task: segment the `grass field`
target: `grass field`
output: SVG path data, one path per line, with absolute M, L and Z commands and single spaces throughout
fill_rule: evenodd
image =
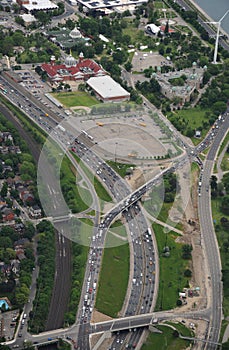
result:
M 80 166 L 85 173 L 88 178 L 94 186 L 94 188 L 98 196 L 101 201 L 110 202 L 112 202 L 112 198 L 111 197 L 102 184 L 92 173 L 84 163 L 78 158 L 74 152 L 72 152 L 72 154 L 78 163 L 80 162 Z
M 165 203 L 165 202 L 161 204 L 161 199 L 157 202 L 154 197 L 154 199 L 157 206 L 158 204 L 158 208 L 155 210 L 153 209 L 153 205 L 151 201 L 152 200 L 145 201 L 144 206 L 144 207 L 148 212 L 151 215 L 155 217 L 159 220 L 163 222 L 165 222 L 172 226 L 177 228 L 178 229 L 182 230 L 182 224 L 180 223 L 176 223 L 169 219 L 168 216 L 169 211 L 171 208 L 173 204 L 174 203 Z
M 197 128 L 201 126 L 202 126 L 203 121 L 206 121 L 205 115 L 208 111 L 205 109 L 201 109 L 197 107 L 198 108 L 192 108 L 185 110 L 185 109 L 177 111 L 176 110 L 176 114 L 179 116 L 185 117 L 183 118 L 188 121 L 189 125 L 193 128 Z
M 125 164 L 119 163 L 112 161 L 107 161 L 107 164 L 115 170 L 120 176 L 124 178 L 126 175 L 127 170 L 131 168 L 131 167 L 135 168 L 135 165 L 133 164 Z
M 61 168 L 64 175 L 60 182 L 63 193 L 66 201 L 69 207 L 73 212 L 73 213 L 77 213 L 85 210 L 89 208 L 92 202 L 92 198 L 90 193 L 87 189 L 80 187 L 79 188 L 76 184 L 76 170 L 71 164 L 70 160 L 65 157 L 62 162 Z
M 156 307 L 156 310 L 167 310 L 176 307 L 176 302 L 178 298 L 178 291 L 180 291 L 186 286 L 187 282 L 187 278 L 184 277 L 184 271 L 188 266 L 189 260 L 182 260 L 182 244 L 176 243 L 175 240 L 177 237 L 177 233 L 170 231 L 167 235 L 167 239 L 163 226 L 157 224 L 153 224 L 153 229 L 155 233 L 158 248 L 160 263 L 159 261 L 160 269 L 160 279 L 159 290 Z M 170 257 L 163 257 L 162 252 L 165 244 L 170 247 Z
M 116 220 L 110 227 L 108 233 L 110 232 L 114 233 L 119 236 L 122 237 L 127 237 L 127 233 L 124 226 L 123 225 L 121 221 L 122 220 Z
M 128 283 L 129 273 L 129 260 L 130 254 L 129 249 L 129 245 L 125 244 L 111 248 L 105 248 L 102 263 L 102 267 L 100 276 L 97 295 L 96 302 L 95 306 L 97 310 L 103 313 L 112 317 L 117 317 L 120 310 L 121 310 L 126 293 Z M 116 246 L 118 242 L 123 243 L 123 241 L 119 240 L 113 236 L 113 241 Z
M 201 132 L 201 138 L 198 139 L 193 137 L 192 140 L 194 144 L 198 144 L 201 140 L 206 134 L 210 127 L 208 124 L 206 129 L 203 127 L 203 123 L 206 122 L 208 123 L 208 118 L 206 117 L 206 113 L 209 112 L 208 110 L 199 108 L 200 107 L 196 107 L 196 108 L 185 109 L 177 111 L 172 114 L 173 116 L 177 116 L 181 121 L 183 124 L 183 120 L 187 125 L 186 129 L 189 128 L 196 130 L 195 129 L 203 128 Z
M 135 44 L 137 42 L 142 41 L 140 40 L 144 39 L 144 31 L 137 28 L 132 24 L 130 24 L 127 26 L 128 27 L 123 29 L 123 34 L 125 35 L 129 35 L 131 38 L 131 43 Z
M 96 98 L 91 96 L 91 95 L 86 92 L 82 91 L 76 91 L 74 92 L 67 92 L 53 93 L 53 96 L 61 103 L 67 108 L 77 106 L 83 106 L 90 107 L 94 105 L 99 103 L 99 102 Z
M 146 341 L 143 345 L 141 349 L 142 350 L 183 350 L 187 348 L 190 342 L 173 336 L 173 331 L 171 328 L 164 326 L 160 325 L 156 327 L 163 332 L 162 334 L 156 333 L 150 333 L 150 334 Z
M 219 246 L 220 250 L 221 260 L 223 269 L 228 269 L 228 256 L 229 258 L 228 250 L 224 248 L 224 244 L 226 243 L 227 244 L 229 236 L 228 232 L 223 229 L 220 223 L 220 219 L 223 217 L 227 218 L 229 221 L 229 215 L 228 215 L 221 213 L 220 208 L 221 198 L 217 198 L 217 199 L 212 200 L 212 216 L 215 223 L 215 228 Z M 224 290 L 223 307 L 223 311 L 225 315 L 229 315 L 229 295 Z

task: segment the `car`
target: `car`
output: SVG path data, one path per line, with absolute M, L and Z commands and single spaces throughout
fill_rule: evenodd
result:
M 19 332 L 18 337 L 22 337 L 22 333 L 20 333 Z

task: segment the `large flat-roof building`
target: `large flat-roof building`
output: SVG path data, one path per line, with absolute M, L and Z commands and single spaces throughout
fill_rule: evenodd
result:
M 36 11 L 45 11 L 58 9 L 58 6 L 49 0 L 16 0 L 19 5 L 23 7 L 23 9 L 27 11 L 29 13 Z
M 121 10 L 122 8 L 124 11 L 130 8 L 134 9 L 136 5 L 137 6 L 142 4 L 148 2 L 148 0 L 78 0 L 76 1 L 82 5 L 83 5 L 84 9 L 91 10 L 100 10 L 105 12 L 107 11 L 112 12 L 117 10 L 117 9 Z
M 130 99 L 130 93 L 125 90 L 120 84 L 113 80 L 110 76 L 106 75 L 107 76 L 97 77 L 93 77 L 89 79 L 88 79 L 87 83 L 90 88 L 94 91 L 98 99 L 99 99 L 104 102 L 115 102 L 126 101 Z

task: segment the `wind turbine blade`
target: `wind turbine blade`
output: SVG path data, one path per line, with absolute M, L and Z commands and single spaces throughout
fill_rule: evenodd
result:
M 229 12 L 229 8 L 224 15 L 223 15 L 219 21 L 221 24 L 221 22 L 225 17 L 228 13 Z

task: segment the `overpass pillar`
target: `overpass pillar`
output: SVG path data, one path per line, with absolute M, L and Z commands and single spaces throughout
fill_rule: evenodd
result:
M 112 334 L 112 332 L 108 331 L 107 331 L 103 333 L 96 344 L 94 346 L 92 349 L 92 350 L 96 350 L 100 349 L 100 347 L 105 339 L 110 338 L 111 338 Z M 91 349 L 91 346 L 90 347 Z
M 149 331 L 153 333 L 162 333 L 162 331 L 156 328 L 155 325 L 151 324 L 149 326 Z

